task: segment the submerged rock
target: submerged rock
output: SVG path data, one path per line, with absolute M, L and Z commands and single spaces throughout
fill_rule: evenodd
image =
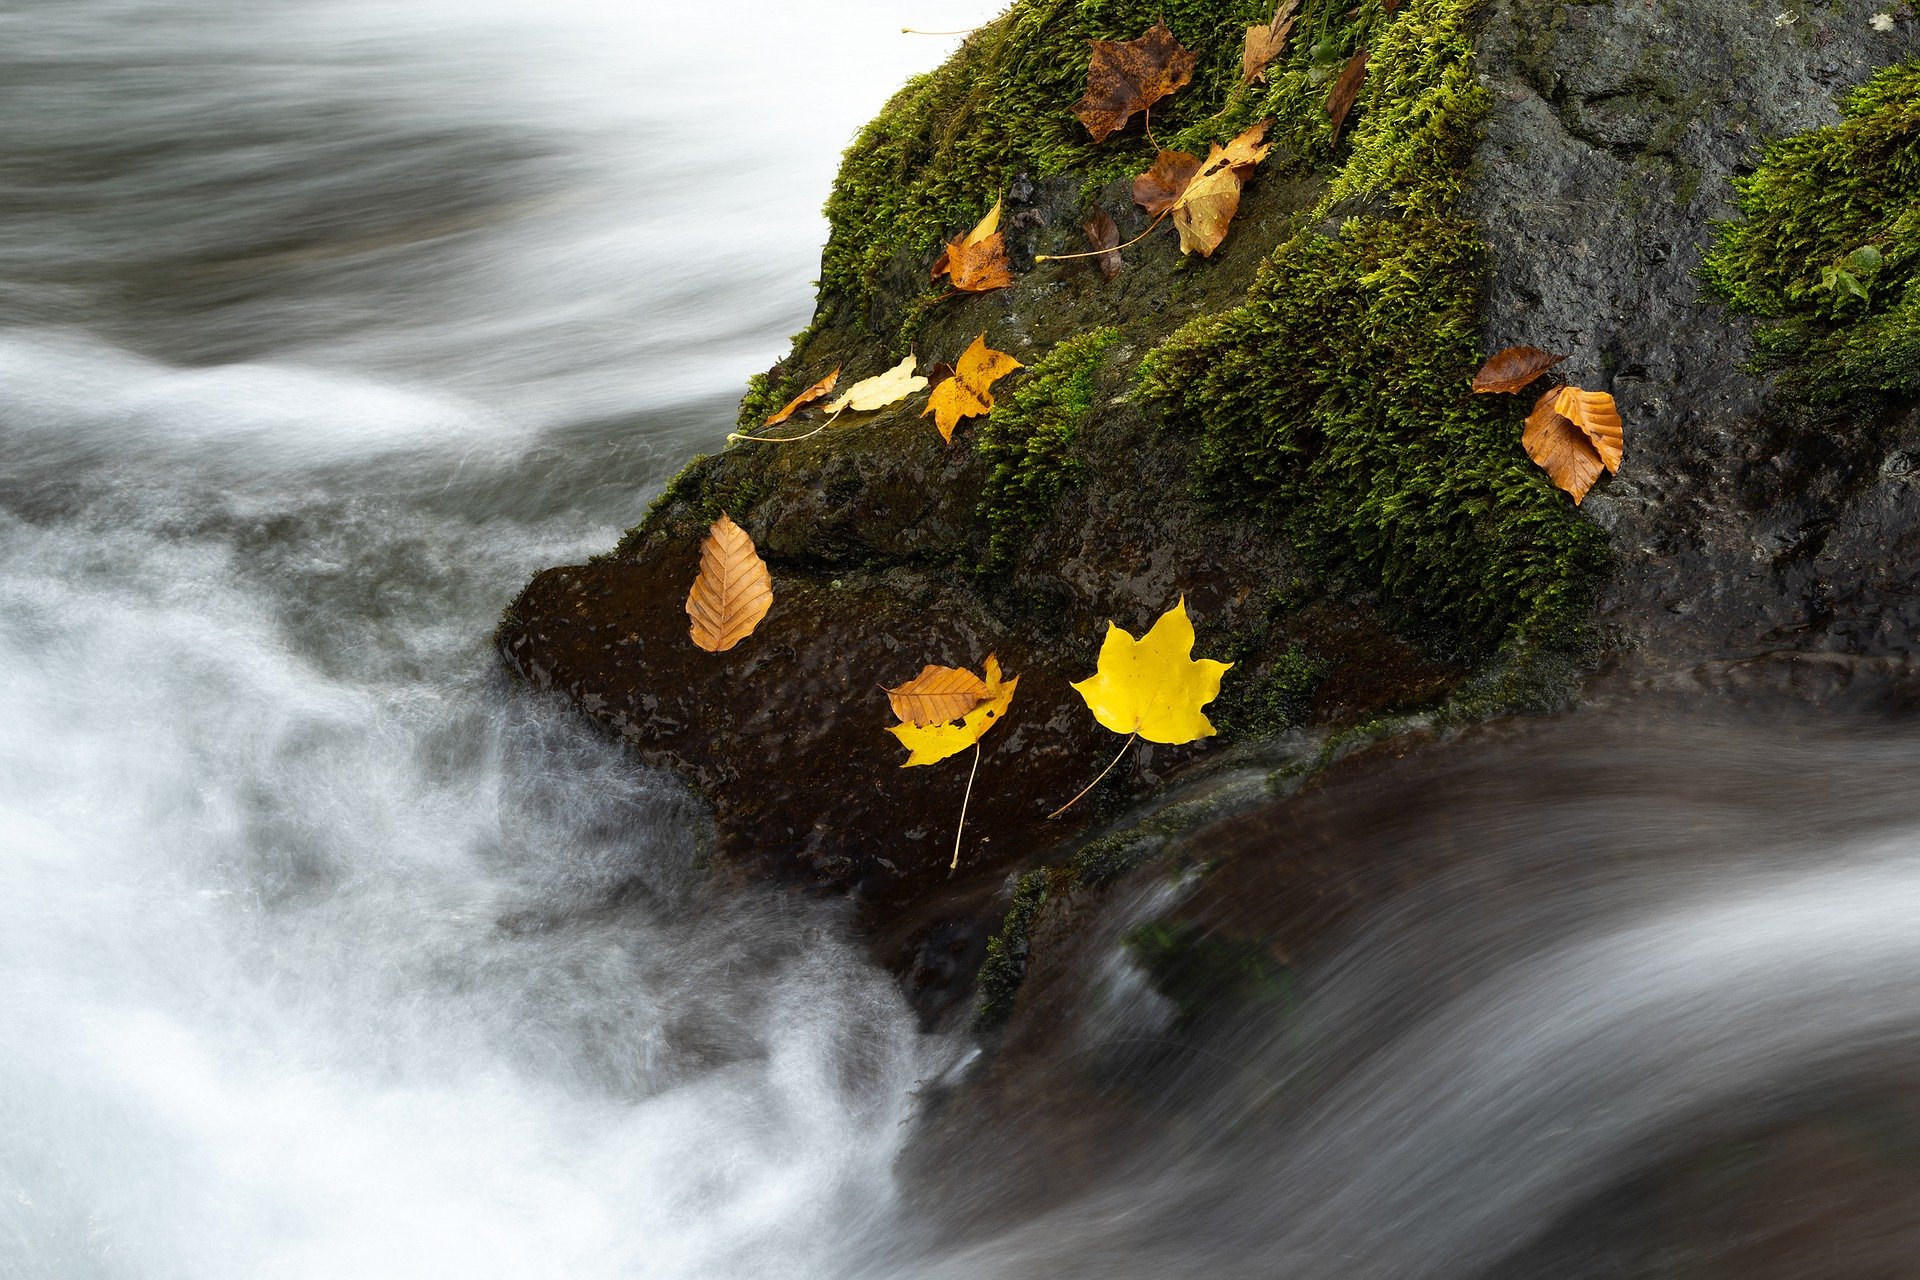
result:
M 1272 6 L 1226 0 L 1021 0 L 938 71 L 909 85 L 853 145 L 835 191 L 817 317 L 742 406 L 745 427 L 836 366 L 858 379 L 916 351 L 923 366 L 954 359 L 978 333 L 1028 366 L 994 388 L 1000 406 L 942 442 L 916 399 L 792 444 L 742 443 L 691 464 L 608 556 L 540 574 L 506 613 L 498 643 L 515 671 L 565 694 L 648 757 L 687 771 L 713 803 L 728 866 L 852 895 L 879 952 L 934 1019 L 964 1000 L 1005 904 L 1010 872 L 1061 860 L 1096 826 L 1183 777 L 1207 814 L 1263 798 L 1265 774 L 1336 736 L 1412 712 L 1437 725 L 1550 706 L 1625 683 L 1903 679 L 1920 625 L 1920 501 L 1912 488 L 1920 431 L 1913 386 L 1894 381 L 1813 397 L 1751 371 L 1753 322 L 1703 295 L 1697 271 L 1763 142 L 1836 123 L 1836 96 L 1920 50 L 1911 18 L 1883 32 L 1860 0 L 1810 7 L 1790 24 L 1743 1 L 1312 0 L 1266 85 L 1238 86 L 1240 34 Z M 1166 227 L 1129 249 L 1111 281 L 1092 259 L 1037 262 L 1089 248 L 1081 224 L 1097 208 L 1129 239 L 1149 225 L 1129 189 L 1155 152 L 1137 125 L 1096 147 L 1068 110 L 1084 86 L 1086 39 L 1137 36 L 1161 11 L 1199 61 L 1193 83 L 1153 112 L 1159 143 L 1198 151 L 1270 116 L 1277 150 L 1255 173 L 1225 244 L 1212 258 L 1182 257 Z M 1199 653 L 1236 662 L 1212 711 L 1222 736 L 1183 748 L 1145 747 L 1065 820 L 1044 817 L 1094 776 L 1118 747 L 1067 686 L 1088 674 L 1108 619 L 1137 632 L 1184 593 L 1199 630 Z M 1628 426 L 1626 464 L 1577 510 L 1528 462 L 1517 441 L 1532 396 L 1471 396 L 1466 386 L 1482 354 L 1519 342 L 1568 353 L 1556 376 L 1616 396 Z M 1022 681 L 1011 716 L 987 738 L 957 876 L 947 872 L 967 762 L 902 771 L 883 692 L 930 662 L 977 668 L 989 652 Z M 773 570 L 776 603 L 753 637 L 724 656 L 692 647 L 681 608 L 707 525 L 724 511 L 750 532 Z M 1017 277 L 1012 289 L 949 298 L 928 277 L 940 246 L 999 200 Z M 1865 310 L 1889 333 L 1916 271 L 1915 224 L 1894 215 Z M 1912 93 L 1883 111 L 1860 165 L 1910 166 L 1920 139 Z M 1370 75 L 1337 146 L 1324 111 L 1331 77 L 1365 46 Z M 1760 261 L 1822 243 L 1817 231 L 1762 243 L 1718 272 L 1723 295 Z

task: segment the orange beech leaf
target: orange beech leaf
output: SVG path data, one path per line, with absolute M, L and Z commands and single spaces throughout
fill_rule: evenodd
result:
M 1332 145 L 1337 146 L 1344 124 L 1365 81 L 1367 70 L 1368 50 L 1362 47 L 1352 57 L 1329 93 L 1327 108 L 1332 127 Z
M 1473 379 L 1472 389 L 1475 394 L 1518 392 L 1568 357 L 1529 346 L 1517 346 L 1504 349 L 1488 359 Z
M 1246 29 L 1243 47 L 1241 85 L 1247 85 L 1258 79 L 1265 82 L 1266 68 L 1284 51 L 1295 24 L 1300 0 L 1280 0 L 1269 24 L 1250 26 Z
M 691 637 L 697 646 L 710 652 L 725 652 L 750 635 L 769 609 L 773 598 L 770 574 L 749 536 L 724 513 L 714 523 L 702 546 L 700 568 L 684 607 L 691 620 Z
M 837 366 L 832 372 L 797 395 L 780 410 L 765 421 L 763 427 L 771 427 L 786 421 L 798 410 L 823 397 L 833 388 L 840 374 L 841 368 Z
M 1573 386 L 1555 386 L 1540 397 L 1527 420 L 1521 441 L 1527 453 L 1548 475 L 1551 481 L 1580 504 L 1603 471 L 1617 471 L 1623 456 L 1623 428 L 1611 396 L 1603 392 L 1586 392 Z
M 886 689 L 893 712 L 902 722 L 922 727 L 944 724 L 961 719 L 990 698 L 988 686 L 980 677 L 965 669 L 928 664 L 919 675 L 901 685 Z
M 1585 435 L 1610 473 L 1617 473 L 1624 456 L 1624 439 L 1623 424 L 1613 397 L 1607 392 L 1589 392 L 1576 387 L 1568 386 L 1561 389 L 1554 406 L 1556 412 L 1572 421 Z
M 1083 222 L 1082 228 L 1088 240 L 1099 252 L 1095 259 L 1095 264 L 1103 279 L 1110 281 L 1116 278 L 1122 269 L 1122 262 L 1118 249 L 1120 242 L 1118 229 L 1110 215 L 1096 208 Z
M 921 416 L 934 415 L 943 438 L 950 443 L 954 429 L 962 418 L 980 416 L 991 411 L 995 403 L 990 391 L 991 384 L 1000 377 L 1024 366 L 1008 354 L 988 347 L 982 332 L 963 353 L 956 365 L 954 375 L 935 387 Z
M 998 230 L 1002 203 L 998 199 L 991 210 L 971 231 L 948 242 L 932 268 L 932 279 L 946 273 L 955 289 L 965 292 L 983 292 L 1010 286 L 1013 282 L 1003 233 Z
M 1152 216 L 1157 218 L 1173 206 L 1201 167 L 1201 159 L 1183 151 L 1160 150 L 1149 170 L 1137 176 L 1132 187 L 1132 198 Z
M 1131 42 L 1092 40 L 1086 93 L 1071 109 L 1099 143 L 1125 126 L 1131 117 L 1188 83 L 1197 64 L 1197 56 L 1180 45 L 1161 18 L 1149 31 Z

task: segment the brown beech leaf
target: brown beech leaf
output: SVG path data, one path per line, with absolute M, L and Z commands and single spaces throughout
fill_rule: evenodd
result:
M 1003 204 L 997 199 L 991 210 L 970 232 L 950 240 L 932 267 L 932 279 L 947 273 L 953 288 L 965 292 L 983 292 L 1011 286 L 1012 276 L 1003 234 L 998 227 Z
M 993 382 L 1004 375 L 1024 366 L 1010 355 L 987 346 L 982 332 L 965 351 L 956 364 L 954 375 L 935 386 L 921 417 L 933 414 L 943 438 L 950 444 L 954 430 L 961 418 L 979 416 L 990 412 L 995 404 L 990 389 Z
M 1248 26 L 1243 47 L 1241 85 L 1251 84 L 1255 79 L 1265 81 L 1267 67 L 1284 51 L 1295 24 L 1300 0 L 1280 0 L 1271 21 L 1265 25 Z
M 1112 218 L 1102 210 L 1096 209 L 1083 221 L 1082 228 L 1090 244 L 1101 253 L 1093 260 L 1103 279 L 1111 281 L 1117 277 L 1122 268 L 1122 261 L 1117 248 L 1120 242 L 1118 230 Z
M 923 727 L 948 723 L 962 718 L 989 699 L 988 686 L 982 678 L 968 670 L 927 664 L 919 675 L 901 685 L 886 689 L 893 712 L 902 722 Z
M 1329 93 L 1327 108 L 1332 127 L 1332 145 L 1337 146 L 1345 122 L 1365 81 L 1367 70 L 1368 50 L 1363 47 L 1354 54 Z
M 1477 394 L 1518 392 L 1568 357 L 1529 346 L 1517 346 L 1504 349 L 1488 359 L 1473 378 L 1472 391 Z
M 1527 420 L 1523 435 L 1523 447 L 1557 487 L 1570 494 L 1578 506 L 1604 470 L 1616 472 L 1623 458 L 1623 428 L 1611 395 L 1603 392 L 1590 392 L 1561 384 L 1542 395 Z
M 696 645 L 710 652 L 725 652 L 750 635 L 768 611 L 773 600 L 770 574 L 749 536 L 724 513 L 714 523 L 701 548 L 700 569 L 684 606 L 691 620 L 691 637 Z
M 1125 126 L 1131 117 L 1190 82 L 1198 57 L 1180 45 L 1162 19 L 1143 35 L 1129 42 L 1092 40 L 1086 93 L 1071 109 L 1099 143 Z
M 1576 387 L 1563 387 L 1554 404 L 1555 411 L 1573 422 L 1584 434 L 1610 473 L 1617 473 L 1624 456 L 1623 424 L 1613 397 L 1607 392 L 1589 392 Z
M 1132 187 L 1132 198 L 1152 216 L 1157 218 L 1173 206 L 1202 165 L 1199 158 L 1182 151 L 1160 150 L 1149 170 L 1137 176 Z
M 771 427 L 787 421 L 796 411 L 825 396 L 835 386 L 841 370 L 837 365 L 832 372 L 804 390 L 787 403 L 782 409 L 768 418 L 762 426 Z

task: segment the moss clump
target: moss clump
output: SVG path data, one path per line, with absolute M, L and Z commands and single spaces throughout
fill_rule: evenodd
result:
M 1833 403 L 1860 393 L 1912 394 L 1920 390 L 1920 61 L 1884 69 L 1843 101 L 1843 122 L 1770 144 L 1754 174 L 1735 183 L 1743 220 L 1717 224 L 1718 241 L 1699 271 L 1709 293 L 1736 311 L 1764 318 L 1755 337 L 1755 370 L 1776 373 L 1783 392 L 1811 404 Z
M 984 1035 L 1000 1029 L 1011 1016 L 1017 991 L 1026 977 L 1032 929 L 1051 892 L 1052 876 L 1047 869 L 1038 869 L 1022 875 L 1016 883 L 1012 904 L 999 931 L 988 941 L 987 952 L 977 979 L 979 1003 L 974 1023 L 974 1032 Z
M 1063 488 L 1077 475 L 1081 465 L 1072 455 L 1072 444 L 1092 412 L 1100 363 L 1121 335 L 1116 328 L 1102 327 L 1059 343 L 1035 364 L 997 405 L 977 437 L 976 450 L 990 467 L 977 514 L 988 531 L 987 567 L 1005 564 L 1031 528 L 1044 522 Z
M 1305 721 L 1315 693 L 1325 676 L 1329 665 L 1297 648 L 1288 648 L 1271 659 L 1248 668 L 1246 675 L 1233 683 L 1209 713 L 1221 733 L 1234 738 L 1265 737 L 1297 726 Z
M 1074 887 L 1099 890 L 1109 887 L 1143 864 L 1164 846 L 1165 838 L 1137 830 L 1129 830 L 1093 840 L 1075 852 L 1068 865 Z
M 1265 115 L 1276 117 L 1275 135 L 1297 158 L 1323 153 L 1331 139 L 1323 104 L 1329 81 L 1372 24 L 1384 18 L 1381 0 L 1307 0 L 1290 50 L 1269 72 L 1269 85 L 1239 86 L 1239 54 L 1246 26 L 1271 18 L 1273 0 L 1017 0 L 1004 16 L 976 31 L 945 65 L 908 83 L 850 146 L 826 208 L 832 230 L 822 261 L 821 293 L 871 301 L 895 255 L 903 251 L 931 253 L 941 238 L 970 226 L 1021 173 L 1036 178 L 1073 172 L 1091 187 L 1145 170 L 1156 152 L 1137 118 L 1124 133 L 1096 146 L 1069 108 L 1085 90 L 1089 38 L 1132 40 L 1161 18 L 1199 61 L 1191 83 L 1152 109 L 1152 127 L 1161 144 L 1199 151 Z
M 1212 935 L 1187 921 L 1149 923 L 1130 932 L 1124 942 L 1128 951 L 1155 989 L 1177 1006 L 1179 1027 L 1187 1027 L 1207 1012 L 1252 1000 L 1284 1000 L 1289 994 L 1289 972 L 1262 947 L 1249 940 Z
M 1469 383 L 1480 358 L 1479 315 L 1486 252 L 1474 224 L 1450 213 L 1488 98 L 1472 77 L 1471 0 L 1411 0 L 1376 46 L 1367 97 L 1373 107 L 1320 213 L 1331 214 L 1341 201 L 1366 197 L 1375 210 L 1330 232 L 1309 227 L 1291 239 L 1260 270 L 1243 306 L 1194 322 L 1168 339 L 1142 366 L 1142 391 L 1168 400 L 1168 420 L 1198 438 L 1197 480 L 1203 493 L 1221 506 L 1263 514 L 1280 526 L 1324 579 L 1343 575 L 1379 593 L 1395 622 L 1472 657 L 1522 643 L 1566 643 L 1578 634 L 1606 554 L 1603 533 L 1579 516 L 1517 447 L 1522 407 L 1507 397 L 1473 397 Z

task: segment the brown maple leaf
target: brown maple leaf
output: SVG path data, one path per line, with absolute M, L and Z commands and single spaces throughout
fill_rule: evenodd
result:
M 1082 223 L 1082 229 L 1088 240 L 1099 252 L 1093 261 L 1103 279 L 1110 281 L 1116 278 L 1122 269 L 1122 262 L 1118 249 L 1120 241 L 1118 229 L 1111 216 L 1099 209 L 1094 209 Z
M 970 232 L 949 241 L 932 267 L 931 277 L 936 280 L 943 274 L 948 275 L 953 288 L 965 292 L 983 292 L 1010 286 L 1013 281 L 1003 233 L 998 228 L 1002 205 L 997 199 L 995 205 Z
M 1148 171 L 1137 176 L 1132 187 L 1132 198 L 1152 216 L 1157 218 L 1171 208 L 1199 170 L 1202 163 L 1199 158 L 1183 151 L 1160 150 Z
M 1368 51 L 1364 46 L 1354 54 L 1329 93 L 1327 108 L 1332 127 L 1331 145 L 1337 146 L 1345 122 L 1366 79 Z
M 1603 392 L 1591 392 L 1561 384 L 1542 395 L 1527 420 L 1521 441 L 1530 458 L 1548 474 L 1549 479 L 1579 505 L 1603 471 L 1617 472 L 1624 455 L 1622 424 L 1611 396 Z
M 1516 346 L 1504 349 L 1488 359 L 1473 378 L 1472 391 L 1477 394 L 1519 392 L 1567 357 L 1529 346 Z
M 1092 40 L 1086 93 L 1071 109 L 1098 143 L 1124 127 L 1131 118 L 1189 82 L 1197 63 L 1197 55 L 1180 45 L 1162 19 L 1143 35 L 1129 42 Z
M 1247 27 L 1243 45 L 1241 85 L 1247 85 L 1258 79 L 1265 82 L 1266 69 L 1285 49 L 1296 22 L 1299 0 L 1280 0 L 1269 24 Z
M 787 421 L 796 411 L 825 396 L 834 386 L 841 370 L 837 365 L 833 371 L 798 394 L 781 409 L 766 420 L 762 427 L 771 427 Z

